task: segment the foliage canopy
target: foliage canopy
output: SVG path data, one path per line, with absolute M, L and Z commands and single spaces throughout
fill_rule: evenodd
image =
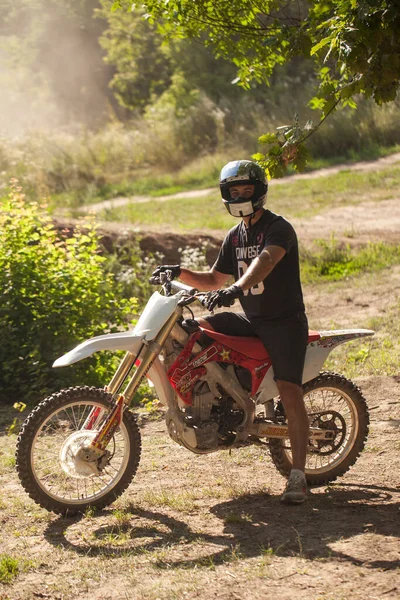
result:
M 310 105 L 321 112 L 323 120 L 334 108 L 349 104 L 355 106 L 354 96 L 361 94 L 374 99 L 377 104 L 394 100 L 399 86 L 400 76 L 400 14 L 398 0 L 258 0 L 196 0 L 149 0 L 139 5 L 146 10 L 145 18 L 151 23 L 157 22 L 166 37 L 198 37 L 213 48 L 216 55 L 228 58 L 237 66 L 237 82 L 247 88 L 252 81 L 268 82 L 275 67 L 286 63 L 299 56 L 312 60 L 319 80 L 317 92 Z M 280 175 L 289 161 L 300 170 L 306 161 L 306 152 L 303 142 L 319 126 L 309 123 L 302 127 L 296 122 L 289 126 L 281 128 L 278 134 L 268 135 L 261 140 L 271 148 L 266 156 L 257 155 L 257 159 L 264 162 L 272 175 Z M 137 8 L 126 0 L 117 0 L 113 6 Z

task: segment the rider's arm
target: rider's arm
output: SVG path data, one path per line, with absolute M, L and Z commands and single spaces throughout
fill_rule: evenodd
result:
M 265 248 L 258 257 L 253 260 L 247 270 L 241 278 L 234 283 L 244 291 L 256 285 L 262 281 L 268 276 L 275 266 L 283 257 L 286 253 L 285 249 L 279 246 L 271 245 Z
M 182 267 L 179 279 L 188 285 L 203 291 L 208 290 L 214 290 L 223 286 L 231 276 L 215 270 L 213 266 L 210 270 L 205 272 L 193 271 Z

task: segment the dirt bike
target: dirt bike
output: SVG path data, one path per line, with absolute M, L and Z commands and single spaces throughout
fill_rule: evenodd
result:
M 166 407 L 165 416 L 168 433 L 173 440 L 193 453 L 204 454 L 254 443 L 268 446 L 274 464 L 281 474 L 288 477 L 291 467 L 291 456 L 286 419 L 267 352 L 259 338 L 229 336 L 199 327 L 189 306 L 197 301 L 205 304 L 207 294 L 172 280 L 168 273 L 155 282 L 161 287 L 150 298 L 134 329 L 89 339 L 55 361 L 54 368 L 70 365 L 101 350 L 126 350 L 125 355 L 110 382 L 104 389 L 84 386 L 65 389 L 51 395 L 34 408 L 23 424 L 17 442 L 16 465 L 22 485 L 33 500 L 46 509 L 62 514 L 83 512 L 88 507 L 103 508 L 119 497 L 131 482 L 138 468 L 141 451 L 140 431 L 133 413 L 128 409 L 135 393 L 145 375 L 152 383 L 159 399 Z M 310 425 L 306 473 L 309 486 L 325 484 L 344 474 L 355 462 L 363 448 L 368 432 L 369 418 L 365 399 L 357 386 L 341 375 L 320 371 L 331 350 L 343 342 L 374 334 L 369 330 L 310 331 L 303 376 L 304 397 Z M 191 318 L 183 319 L 183 311 L 189 311 Z

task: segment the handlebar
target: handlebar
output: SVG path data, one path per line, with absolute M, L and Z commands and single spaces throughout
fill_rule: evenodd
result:
M 187 285 L 179 281 L 171 279 L 171 271 L 162 272 L 158 277 L 151 277 L 149 282 L 155 285 L 163 285 L 164 289 L 169 293 L 185 292 L 190 297 L 183 297 L 179 304 L 183 306 L 189 305 L 197 300 L 201 303 L 203 307 L 206 307 L 207 296 L 207 292 L 200 292 L 195 288 Z
M 187 292 L 190 296 L 194 296 L 198 291 L 197 289 L 189 286 L 181 282 L 175 280 L 171 280 L 173 281 L 170 281 L 170 285 L 171 289 L 177 292 L 182 291 L 183 291 Z

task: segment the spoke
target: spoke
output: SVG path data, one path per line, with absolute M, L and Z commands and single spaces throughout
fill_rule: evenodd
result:
M 85 406 L 84 406 L 81 414 L 79 410 L 79 412 L 78 429 L 81 430 L 82 426 L 86 419 L 84 419 L 86 412 L 87 407 Z
M 332 468 L 335 463 L 342 460 L 343 454 L 347 452 L 349 447 L 352 443 L 356 430 L 354 409 L 351 399 L 344 393 L 336 389 L 322 388 L 318 388 L 305 395 L 304 399 L 310 423 L 316 427 L 319 425 L 332 430 L 335 432 L 335 439 L 321 446 L 321 453 L 308 452 L 306 464 L 308 470 L 313 471 L 324 470 Z M 292 460 L 292 454 L 289 448 L 282 448 L 291 462 Z M 337 442 L 341 445 L 335 449 Z M 315 448 L 319 447 L 315 442 Z
M 113 466 L 110 462 L 104 470 L 105 471 L 110 467 L 116 472 L 118 473 L 119 471 L 120 470 Z
M 72 416 L 74 421 L 75 430 L 77 430 L 79 429 L 78 424 L 76 419 L 75 410 L 76 407 L 72 406 L 71 409 Z
M 75 462 L 74 455 L 79 445 L 84 443 L 85 439 L 89 440 L 93 439 L 91 435 L 86 435 L 82 428 L 92 411 L 96 409 L 101 409 L 97 421 L 97 425 L 103 420 L 106 408 L 94 402 L 87 403 L 80 401 L 63 407 L 51 415 L 35 439 L 32 449 L 32 464 L 36 478 L 43 490 L 57 500 L 76 502 L 83 499 L 94 500 L 115 484 L 127 462 L 126 450 L 128 441 L 126 429 L 122 426 L 114 436 L 112 442 L 113 453 L 112 457 L 113 463 L 106 466 L 102 473 L 96 476 L 79 477 L 79 461 Z M 70 440 L 71 435 L 76 436 L 77 430 L 83 433 Z M 71 474 L 66 473 L 71 469 Z M 74 478 L 74 470 L 77 476 Z
M 62 412 L 64 412 L 67 418 L 71 424 L 72 427 L 75 431 L 76 429 L 75 425 L 68 412 L 67 407 L 65 410 L 64 408 Z

